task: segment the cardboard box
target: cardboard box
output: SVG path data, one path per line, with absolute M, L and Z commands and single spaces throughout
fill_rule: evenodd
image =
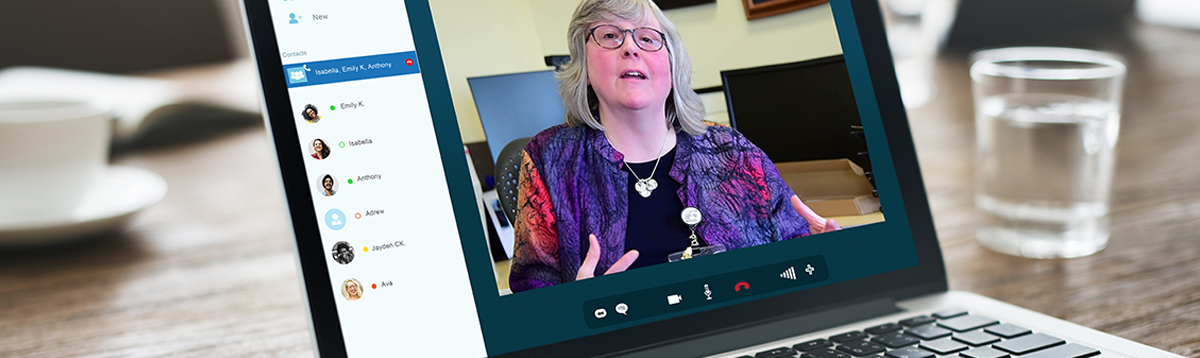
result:
M 879 200 L 872 193 L 873 189 L 866 177 L 862 168 L 847 159 L 825 160 L 775 163 L 782 177 L 805 204 L 822 217 L 864 215 L 881 210 Z

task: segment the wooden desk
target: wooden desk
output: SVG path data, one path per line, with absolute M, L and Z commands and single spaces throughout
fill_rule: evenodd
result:
M 1194 165 L 1200 154 L 1200 71 L 1200 32 L 1143 25 L 1132 27 L 1129 40 L 1104 40 L 1084 45 L 1125 55 L 1128 69 L 1111 210 L 1111 238 L 1107 249 L 1088 257 L 1065 260 L 1038 260 L 1013 257 L 988 251 L 977 244 L 974 233 L 983 218 L 973 208 L 974 117 L 966 56 L 942 56 L 937 65 L 938 97 L 929 105 L 909 111 L 909 118 L 952 289 L 975 292 L 1185 356 L 1200 358 L 1200 233 L 1200 166 Z
M 54 248 L 0 252 L 0 356 L 45 357 L 80 356 L 307 356 L 313 353 L 294 260 L 290 232 L 271 149 L 260 127 L 201 141 L 120 154 L 114 162 L 153 170 L 166 177 L 171 190 L 161 203 L 139 215 L 128 232 L 100 240 Z M 976 244 L 973 233 L 980 221 L 972 206 L 972 157 L 974 128 L 965 59 L 949 56 L 940 59 L 938 74 L 939 95 L 933 103 L 911 112 L 912 126 L 953 289 L 973 291 L 1187 356 L 1200 357 L 1200 204 L 1200 166 L 1191 164 L 1200 154 L 1200 68 L 1200 32 L 1152 27 L 1135 28 L 1132 43 L 1115 49 L 1127 55 L 1130 71 L 1114 193 L 1112 240 L 1107 250 L 1086 258 L 1052 261 L 1015 258 L 983 250 Z

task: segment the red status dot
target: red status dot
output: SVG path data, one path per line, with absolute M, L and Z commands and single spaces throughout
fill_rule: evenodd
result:
M 373 283 L 372 286 L 371 284 L 372 289 L 376 289 L 377 287 L 377 285 Z
M 409 59 L 406 59 L 405 64 L 409 66 L 413 65 L 413 61 L 410 57 Z

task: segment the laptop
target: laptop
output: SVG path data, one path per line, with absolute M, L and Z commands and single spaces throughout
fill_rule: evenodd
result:
M 484 141 L 465 78 L 542 70 L 544 56 L 567 53 L 566 29 L 579 1 L 405 0 L 243 0 L 252 50 L 260 75 L 267 126 L 274 145 L 294 231 L 295 245 L 316 351 L 323 357 L 949 357 L 1176 357 L 1166 352 L 968 292 L 950 290 L 876 1 L 837 0 L 792 12 L 778 11 L 791 1 L 720 1 L 664 11 L 679 31 L 620 29 L 620 36 L 639 40 L 618 45 L 629 56 L 650 56 L 665 41 L 668 52 L 678 50 L 680 38 L 691 54 L 691 87 L 702 91 L 709 125 L 700 135 L 679 131 L 672 162 L 699 167 L 698 157 L 710 159 L 706 174 L 683 171 L 677 202 L 671 194 L 651 194 L 688 207 L 676 215 L 696 237 L 682 256 L 641 255 L 651 264 L 615 271 L 624 245 L 656 240 L 689 241 L 685 238 L 636 234 L 637 226 L 622 235 L 600 234 L 609 255 L 584 254 L 589 238 L 572 223 L 640 219 L 625 212 L 641 199 L 618 183 L 613 205 L 595 205 L 560 188 L 593 185 L 603 180 L 562 174 L 563 167 L 622 176 L 620 160 L 581 163 L 546 160 L 555 149 L 547 140 L 575 132 L 580 154 L 610 145 L 588 124 L 550 126 L 525 147 L 513 224 L 517 239 L 512 259 L 490 252 L 482 189 L 465 148 Z M 833 185 L 862 178 L 848 158 L 774 164 L 732 128 L 722 125 L 722 93 L 702 89 L 721 86 L 720 72 L 805 61 L 842 54 L 874 180 L 878 209 L 832 215 L 836 195 L 817 205 L 787 205 L 792 189 L 779 177 L 842 175 Z M 747 174 L 703 187 L 697 178 L 724 170 Z M 580 258 L 596 267 L 592 278 L 581 276 Z M 601 44 L 592 35 L 586 46 Z

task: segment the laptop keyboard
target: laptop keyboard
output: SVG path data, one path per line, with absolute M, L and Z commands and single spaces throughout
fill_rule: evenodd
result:
M 879 325 L 859 331 L 848 332 L 796 344 L 790 347 L 781 347 L 738 358 L 914 358 L 955 357 L 972 358 L 1082 358 L 1100 355 L 1099 350 L 1075 343 L 1067 343 L 1061 339 L 1012 324 L 1002 323 L 994 319 L 955 309 L 905 319 L 898 322 Z

